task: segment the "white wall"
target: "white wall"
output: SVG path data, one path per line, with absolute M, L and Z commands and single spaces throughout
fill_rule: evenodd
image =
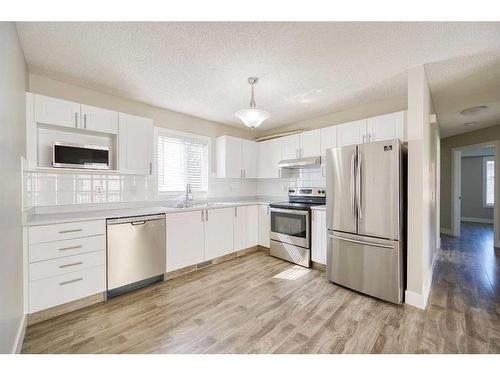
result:
M 15 348 L 16 338 L 23 320 L 22 249 L 21 202 L 22 189 L 21 182 L 21 157 L 25 150 L 24 132 L 25 126 L 25 93 L 27 72 L 23 54 L 18 41 L 17 31 L 13 23 L 0 22 L 0 123 L 1 127 L 0 144 L 0 180 L 2 184 L 0 196 L 0 237 L 2 244 L 0 251 L 0 353 L 11 353 Z
M 407 116 L 408 130 L 408 238 L 407 261 L 407 281 L 406 302 L 421 308 L 426 306 L 432 275 L 432 267 L 437 244 L 438 210 L 436 202 L 437 176 L 438 171 L 439 149 L 438 145 L 439 131 L 436 125 L 431 125 L 429 117 L 432 112 L 432 99 L 425 71 L 423 66 L 418 66 L 408 71 L 408 112 Z
M 462 157 L 461 168 L 461 197 L 460 201 L 461 209 L 461 218 L 467 220 L 472 221 L 475 219 L 480 219 L 477 221 L 493 222 L 493 207 L 483 207 L 483 187 L 485 179 L 483 164 L 485 156 L 473 156 L 471 157 Z M 490 156 L 494 157 L 494 153 Z

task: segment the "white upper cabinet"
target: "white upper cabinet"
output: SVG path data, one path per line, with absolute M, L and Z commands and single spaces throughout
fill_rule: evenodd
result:
M 221 136 L 216 139 L 217 178 L 257 178 L 257 145 L 254 141 L 228 136 Z
M 258 242 L 258 208 L 257 204 L 252 206 L 244 206 L 234 207 L 234 250 L 237 251 L 245 249 L 253 246 L 257 246 Z
M 233 252 L 234 242 L 233 244 L 234 212 L 234 208 L 219 208 L 217 209 L 205 210 L 205 260 L 210 260 Z
M 152 173 L 153 137 L 153 120 L 145 118 L 122 113 L 119 113 L 119 133 L 118 137 L 119 163 L 119 171 L 123 173 L 127 173 L 145 175 Z
M 321 143 L 320 138 L 321 140 L 321 133 L 320 129 L 304 132 L 300 134 L 300 146 L 299 157 L 307 157 L 320 156 L 321 152 L 321 148 L 320 147 Z
M 393 139 L 397 138 L 402 140 L 406 140 L 405 127 L 405 110 L 400 112 L 392 113 L 370 118 L 367 121 L 367 127 L 368 141 L 371 142 Z
M 366 143 L 367 139 L 367 120 L 360 120 L 351 122 L 337 125 L 337 146 L 343 146 Z
M 258 178 L 280 178 L 280 169 L 277 164 L 282 160 L 282 138 L 277 138 L 269 140 L 260 142 L 257 144 L 258 148 Z
M 335 126 L 330 126 L 332 127 L 322 128 L 321 131 L 321 144 L 320 148 L 321 152 L 322 162 L 323 164 L 326 154 L 326 150 L 333 147 L 337 147 L 337 127 Z
M 257 143 L 249 140 L 243 139 L 242 142 L 242 160 L 243 178 L 257 178 L 257 154 L 258 150 Z
M 295 134 L 288 136 L 282 138 L 282 159 L 284 160 L 295 159 L 300 157 L 300 134 Z
M 68 127 L 75 128 L 79 128 L 81 123 L 80 114 L 80 104 L 73 102 L 54 98 L 40 95 L 34 95 L 34 119 L 36 123 Z
M 166 236 L 167 258 L 167 270 L 168 272 L 195 264 L 203 262 L 205 258 L 204 251 L 204 219 L 205 211 L 193 211 L 189 212 L 183 212 L 170 214 L 166 215 Z
M 118 134 L 118 112 L 82 104 L 81 107 L 82 118 L 81 121 L 81 126 L 83 129 L 112 134 Z
M 319 128 L 315 130 L 309 131 L 298 134 L 287 136 L 282 138 L 282 159 L 284 160 L 300 158 L 304 157 L 319 156 L 320 154 L 320 143 L 321 133 Z

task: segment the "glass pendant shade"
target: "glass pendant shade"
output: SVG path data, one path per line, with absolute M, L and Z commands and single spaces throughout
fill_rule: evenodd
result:
M 259 109 L 255 108 L 256 106 L 254 96 L 254 85 L 257 83 L 258 79 L 257 77 L 249 77 L 248 82 L 251 86 L 251 97 L 250 104 L 249 108 L 242 109 L 236 112 L 235 115 L 237 117 L 248 127 L 253 129 L 257 127 L 262 124 L 262 122 L 271 117 L 270 113 L 264 110 Z
M 234 114 L 248 127 L 251 128 L 255 128 L 262 124 L 262 122 L 271 117 L 268 111 L 253 108 L 249 108 L 245 109 L 241 109 Z

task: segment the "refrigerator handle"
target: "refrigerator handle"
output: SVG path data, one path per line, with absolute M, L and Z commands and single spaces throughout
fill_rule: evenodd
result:
M 356 180 L 355 161 L 356 157 L 356 153 L 355 151 L 352 155 L 351 160 L 351 184 L 350 188 L 351 198 L 351 208 L 353 216 L 357 215 L 356 214 L 356 201 L 355 196 L 356 196 L 355 192 Z
M 362 219 L 362 196 L 361 198 L 362 190 L 362 175 L 361 177 L 362 169 L 362 160 L 361 153 L 358 151 L 357 163 L 356 168 L 357 168 L 356 175 L 357 180 L 356 183 L 356 192 L 357 204 L 356 202 L 358 217 L 360 219 Z

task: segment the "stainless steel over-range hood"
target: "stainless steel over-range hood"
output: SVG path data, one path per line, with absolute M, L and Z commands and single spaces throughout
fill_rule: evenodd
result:
M 321 157 L 319 156 L 315 156 L 313 157 L 309 157 L 293 159 L 283 160 L 279 162 L 278 166 L 282 168 L 303 168 L 319 166 L 321 163 Z

